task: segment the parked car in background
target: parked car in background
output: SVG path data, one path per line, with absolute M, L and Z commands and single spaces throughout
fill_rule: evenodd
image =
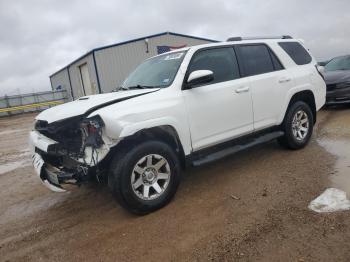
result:
M 345 55 L 347 56 L 342 56 L 334 58 L 329 62 L 325 65 L 323 73 L 327 87 L 326 102 L 327 105 L 333 105 L 337 104 L 350 103 L 350 55 Z
M 144 214 L 160 208 L 167 204 L 174 195 L 180 182 L 181 170 L 189 166 L 197 166 L 213 161 L 251 146 L 275 139 L 283 146 L 294 150 L 303 148 L 309 142 L 316 119 L 316 113 L 325 103 L 326 86 L 314 59 L 299 40 L 284 37 L 273 39 L 252 39 L 232 38 L 225 42 L 194 46 L 163 54 L 147 59 L 130 74 L 118 92 L 82 97 L 72 102 L 48 109 L 37 116 L 34 129 L 30 134 L 33 163 L 38 176 L 46 186 L 55 191 L 63 191 L 65 184 L 79 184 L 95 176 L 99 181 L 107 180 L 111 190 L 121 205 L 133 213 Z

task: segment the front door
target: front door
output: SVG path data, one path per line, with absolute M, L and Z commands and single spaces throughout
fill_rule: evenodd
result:
M 188 68 L 187 76 L 192 72 L 198 70 L 211 70 L 214 74 L 214 79 L 210 82 L 204 85 L 191 88 L 183 91 L 184 98 L 186 103 L 192 142 L 192 146 L 194 151 L 229 140 L 241 135 L 247 134 L 253 131 L 253 123 L 252 100 L 249 86 L 244 79 L 240 79 L 239 71 L 234 49 L 231 47 L 222 47 L 197 51 L 194 55 Z

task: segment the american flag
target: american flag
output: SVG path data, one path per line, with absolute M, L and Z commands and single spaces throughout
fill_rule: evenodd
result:
M 157 46 L 157 53 L 160 54 L 174 50 L 186 47 L 188 45 L 184 44 L 186 45 L 176 46 L 169 46 L 165 45 L 161 46 Z

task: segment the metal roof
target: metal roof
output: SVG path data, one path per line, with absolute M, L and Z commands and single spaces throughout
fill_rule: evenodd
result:
M 147 36 L 126 41 L 113 44 L 107 45 L 101 47 L 95 48 L 89 51 L 83 55 L 74 60 L 70 63 L 64 67 L 60 69 L 54 73 L 50 75 L 50 78 L 60 72 L 64 70 L 76 62 L 85 57 L 97 51 L 109 48 L 127 44 L 150 38 L 152 38 L 165 35 L 170 35 L 184 37 L 201 40 L 213 42 L 221 42 L 219 41 L 205 38 L 188 35 L 171 32 L 167 31 L 168 32 L 164 32 Z

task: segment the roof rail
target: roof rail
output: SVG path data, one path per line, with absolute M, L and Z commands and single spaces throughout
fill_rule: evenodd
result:
M 231 37 L 226 40 L 228 41 L 234 41 L 251 40 L 268 39 L 294 39 L 289 35 L 283 35 L 281 36 L 268 36 L 252 37 Z

